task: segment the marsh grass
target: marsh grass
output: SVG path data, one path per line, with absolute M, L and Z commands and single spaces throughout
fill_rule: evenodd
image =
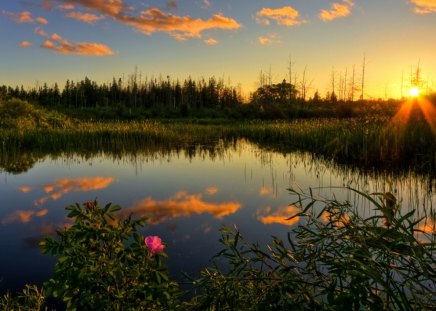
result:
M 118 154 L 139 152 L 152 146 L 159 146 L 165 149 L 190 147 L 195 145 L 206 146 L 213 146 L 222 141 L 233 143 L 238 139 L 246 139 L 260 147 L 284 153 L 295 151 L 310 152 L 317 156 L 339 164 L 358 168 L 368 171 L 379 170 L 400 172 L 411 171 L 428 175 L 436 170 L 436 140 L 427 124 L 418 120 L 401 127 L 390 123 L 388 119 L 319 119 L 288 121 L 255 121 L 238 123 L 206 124 L 196 121 L 173 122 L 145 121 L 117 122 L 73 122 L 65 127 L 33 128 L 24 130 L 8 129 L 0 130 L 0 159 L 9 158 L 4 154 L 37 153 L 57 153 L 61 152 L 96 153 L 103 151 Z

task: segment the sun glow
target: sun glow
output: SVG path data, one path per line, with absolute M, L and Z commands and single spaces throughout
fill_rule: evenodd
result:
M 420 92 L 419 88 L 415 87 L 411 87 L 413 88 L 410 88 L 409 93 L 410 97 L 416 97 L 418 96 Z

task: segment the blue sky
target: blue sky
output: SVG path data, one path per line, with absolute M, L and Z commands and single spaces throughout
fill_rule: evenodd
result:
M 258 87 L 260 72 L 271 75 L 272 82 L 280 82 L 284 79 L 289 80 L 288 65 L 292 58 L 292 79 L 300 87 L 304 76 L 309 94 L 317 90 L 323 95 L 334 87 L 331 79 L 334 75 L 336 92 L 350 84 L 354 65 L 356 83 L 361 80 L 363 56 L 366 60 L 365 97 L 398 97 L 401 93 L 401 76 L 407 89 L 411 75 L 420 63 L 423 86 L 436 89 L 436 34 L 436 0 L 295 0 L 291 1 L 277 0 L 262 1 L 254 0 L 180 0 L 168 1 L 148 0 L 140 1 L 118 0 L 1 0 L 0 5 L 0 38 L 1 42 L 0 84 L 34 87 L 45 82 L 51 85 L 57 81 L 62 87 L 66 80 L 81 80 L 86 76 L 101 83 L 111 81 L 113 77 L 128 77 L 136 68 L 143 78 L 166 76 L 182 80 L 189 76 L 196 79 L 214 76 L 242 89 L 246 95 Z

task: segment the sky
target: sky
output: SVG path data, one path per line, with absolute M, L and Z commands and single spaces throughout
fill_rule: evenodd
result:
M 45 83 L 52 86 L 56 82 L 62 87 L 67 80 L 79 81 L 87 77 L 99 83 L 110 83 L 114 77 L 127 79 L 136 69 L 142 80 L 169 76 L 173 80 L 191 77 L 195 80 L 212 77 L 223 79 L 225 83 L 240 88 L 246 96 L 259 87 L 261 74 L 274 84 L 289 79 L 289 68 L 291 64 L 292 81 L 299 89 L 304 83 L 310 95 L 317 90 L 322 97 L 333 89 L 337 93 L 350 85 L 354 73 L 356 88 L 360 88 L 364 77 L 364 96 L 374 98 L 398 97 L 407 91 L 413 74 L 419 66 L 423 87 L 436 90 L 436 0 L 232 0 L 0 0 L 0 85 L 37 87 Z

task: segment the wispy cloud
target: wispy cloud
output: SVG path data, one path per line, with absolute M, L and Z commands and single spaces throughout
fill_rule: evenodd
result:
M 319 14 L 319 18 L 324 21 L 330 21 L 334 20 L 338 18 L 345 17 L 351 14 L 351 9 L 354 5 L 353 1 L 351 0 L 342 0 L 342 2 L 341 3 L 337 2 L 331 3 L 330 6 L 331 6 L 330 10 L 322 10 Z
M 263 8 L 257 12 L 256 17 L 256 21 L 265 25 L 270 25 L 271 21 L 275 21 L 279 25 L 289 26 L 293 26 L 301 24 L 306 23 L 306 21 L 300 18 L 300 14 L 297 10 L 290 6 L 285 6 L 280 8 Z
M 49 36 L 48 35 L 42 28 L 43 27 L 38 26 L 36 28 L 35 26 L 34 32 L 39 35 L 45 37 Z
M 71 3 L 65 3 L 58 6 L 58 8 L 59 10 L 66 11 L 75 9 L 75 5 Z
M 202 0 L 201 3 L 202 3 L 202 7 L 207 9 L 211 7 L 211 3 L 210 0 Z
M 202 32 L 212 29 L 231 30 L 239 29 L 242 26 L 234 19 L 227 17 L 220 13 L 215 14 L 207 20 L 198 18 L 194 18 L 190 16 L 180 16 L 168 13 L 157 8 L 151 8 L 134 14 L 136 10 L 132 7 L 125 5 L 122 0 L 102 1 L 104 0 L 70 0 L 69 3 L 75 4 L 79 4 L 88 9 L 103 15 L 108 16 L 121 23 L 133 27 L 134 29 L 147 35 L 151 35 L 156 32 L 164 32 L 178 40 L 185 40 L 189 38 L 201 38 Z
M 14 21 L 18 23 L 33 23 L 37 22 L 43 24 L 48 24 L 48 22 L 45 18 L 41 17 L 37 17 L 36 19 L 33 18 L 31 12 L 29 11 L 25 11 L 18 13 L 16 13 L 5 11 L 3 9 L 2 13 L 10 18 Z
M 1 223 L 4 224 L 8 224 L 18 222 L 24 223 L 28 223 L 35 217 L 39 217 L 44 216 L 48 214 L 48 210 L 46 209 L 42 209 L 44 210 L 17 210 L 8 215 L 3 219 Z
M 19 43 L 18 46 L 23 47 L 28 47 L 32 45 L 29 41 L 23 41 Z M 25 192 L 24 190 L 23 192 Z
M 218 193 L 219 191 L 219 189 L 217 187 L 213 186 L 206 188 L 205 192 L 210 195 L 214 195 Z
M 418 14 L 423 14 L 436 13 L 436 0 L 413 0 L 409 1 L 413 4 L 414 4 L 414 12 Z
M 56 200 L 60 198 L 64 195 L 70 192 L 83 192 L 103 189 L 108 187 L 111 183 L 115 182 L 113 177 L 84 177 L 80 178 L 66 178 L 58 180 L 53 183 L 45 185 L 43 189 L 46 194 L 33 202 L 37 206 L 38 206 L 44 203 L 49 199 Z M 53 38 L 61 37 L 55 34 L 50 37 Z M 27 188 L 32 189 L 26 186 L 19 189 L 27 190 Z M 52 42 L 47 40 L 46 42 Z M 49 45 L 51 43 L 46 43 Z
M 177 9 L 178 7 L 177 2 L 173 0 L 169 1 L 167 1 L 167 5 L 166 5 L 168 9 Z
M 59 41 L 55 42 L 47 40 L 40 46 L 55 51 L 61 54 L 85 55 L 96 56 L 113 55 L 114 53 L 109 47 L 103 44 L 88 42 L 76 42 L 72 43 L 66 40 Z
M 104 19 L 104 16 L 100 15 L 97 15 L 89 13 L 73 12 L 71 12 L 65 15 L 68 17 L 82 22 L 89 23 L 94 23 L 99 20 Z
M 173 218 L 184 217 L 201 214 L 208 213 L 219 219 L 235 213 L 241 208 L 241 204 L 237 202 L 229 202 L 215 203 L 207 202 L 203 200 L 202 194 L 191 194 L 184 192 L 179 192 L 171 196 L 168 200 L 158 201 L 150 197 L 149 197 L 136 203 L 133 207 L 123 210 L 121 214 L 126 215 L 133 214 L 147 217 L 148 222 L 152 224 L 157 224 Z
M 218 41 L 216 39 L 212 38 L 207 38 L 209 39 L 205 39 L 204 42 L 206 45 L 213 46 L 218 44 Z

